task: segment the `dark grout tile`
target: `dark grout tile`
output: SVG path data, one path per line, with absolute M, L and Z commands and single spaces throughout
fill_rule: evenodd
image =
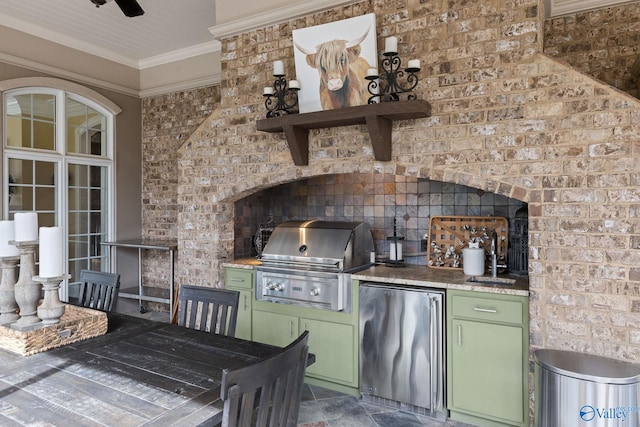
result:
M 362 400 L 356 397 L 314 385 L 305 384 L 302 401 L 299 414 L 298 427 L 472 427 L 467 425 L 452 421 L 442 422 L 428 417 L 400 411 L 389 407 Z

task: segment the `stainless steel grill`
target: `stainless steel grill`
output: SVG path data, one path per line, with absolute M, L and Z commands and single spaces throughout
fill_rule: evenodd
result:
M 350 274 L 370 266 L 373 241 L 370 228 L 366 223 L 359 222 L 319 221 L 288 221 L 275 227 L 262 254 L 262 265 L 257 268 L 256 299 L 267 301 L 294 304 L 337 311 L 350 312 L 352 303 L 350 288 Z

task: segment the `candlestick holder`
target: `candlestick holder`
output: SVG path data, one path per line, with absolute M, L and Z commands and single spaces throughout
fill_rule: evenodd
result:
M 0 282 L 0 325 L 6 325 L 17 321 L 20 317 L 17 312 L 17 308 L 18 308 L 15 297 L 16 271 L 19 259 L 19 256 L 10 256 L 8 257 L 0 257 L 0 266 L 2 270 L 2 274 Z
M 38 245 L 38 241 L 18 241 L 13 243 L 20 250 L 20 267 L 18 280 L 15 285 L 15 297 L 19 310 L 20 318 L 10 327 L 20 330 L 29 330 L 36 329 L 42 326 L 41 319 L 36 316 L 38 302 L 41 296 L 41 283 L 33 280 L 35 273 L 35 252 Z
M 400 101 L 401 95 L 406 94 L 406 100 L 412 100 L 417 98 L 413 90 L 417 85 L 419 81 L 417 74 L 420 70 L 420 66 L 411 66 L 401 70 L 401 61 L 396 52 L 383 52 L 384 58 L 381 63 L 383 72 L 378 75 L 374 73 L 368 73 L 365 79 L 369 81 L 367 86 L 368 92 L 372 95 L 368 100 L 368 104 L 390 101 Z M 408 62 L 410 66 L 413 62 L 420 62 L 416 60 Z
M 44 277 L 34 276 L 33 280 L 40 282 L 42 284 L 44 291 L 44 299 L 37 309 L 37 315 L 42 321 L 43 326 L 52 325 L 59 323 L 60 317 L 64 314 L 65 306 L 60 300 L 58 291 L 62 280 L 69 279 L 71 275 L 61 275 L 63 276 L 51 277 Z
M 266 118 L 268 118 L 298 113 L 298 97 L 297 93 L 301 88 L 294 86 L 290 83 L 288 84 L 284 74 L 274 74 L 275 80 L 272 87 L 265 87 L 263 94 L 265 98 L 265 106 L 267 110 Z M 298 84 L 294 79 L 290 82 L 296 82 L 294 85 Z

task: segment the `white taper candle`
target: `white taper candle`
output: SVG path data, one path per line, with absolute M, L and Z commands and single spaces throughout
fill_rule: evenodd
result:
M 39 276 L 44 278 L 47 277 L 58 277 L 63 275 L 63 259 L 62 255 L 63 251 L 62 242 L 62 227 L 40 227 L 39 263 Z

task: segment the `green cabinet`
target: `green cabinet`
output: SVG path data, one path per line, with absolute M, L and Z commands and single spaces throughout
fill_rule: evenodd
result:
M 452 419 L 480 426 L 528 426 L 528 299 L 520 296 L 451 290 L 447 292 L 447 380 L 448 408 Z
M 315 355 L 315 363 L 306 369 L 306 382 L 359 396 L 358 387 L 358 329 L 357 302 L 353 305 L 351 313 L 338 312 L 262 301 L 254 301 L 252 316 L 252 336 L 254 341 L 285 347 L 305 330 L 309 330 L 309 351 Z M 352 286 L 353 300 L 357 301 L 357 285 L 355 282 Z
M 337 380 L 347 384 L 354 384 L 356 377 L 356 367 L 353 361 L 356 357 L 356 349 L 352 344 L 354 338 L 355 328 L 351 325 L 306 318 L 300 318 L 301 329 L 310 331 L 309 338 L 310 352 L 316 354 L 316 362 L 307 368 L 307 375 L 332 381 Z
M 240 296 L 235 337 L 250 340 L 252 339 L 252 306 L 254 298 L 254 279 L 255 275 L 253 269 L 239 268 L 234 268 L 226 267 L 224 270 L 224 278 L 225 288 L 240 291 Z
M 260 342 L 282 347 L 287 346 L 299 336 L 299 318 L 295 316 L 266 311 L 255 311 L 253 314 L 253 337 L 254 341 Z

